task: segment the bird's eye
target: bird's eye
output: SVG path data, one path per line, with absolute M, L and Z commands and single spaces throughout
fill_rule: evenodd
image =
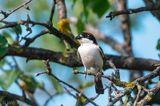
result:
M 82 38 L 83 37 L 80 33 L 79 37 Z

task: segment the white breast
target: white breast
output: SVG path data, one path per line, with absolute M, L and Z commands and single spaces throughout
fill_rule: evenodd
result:
M 85 69 L 95 69 L 95 71 L 101 71 L 103 66 L 103 61 L 102 57 L 100 53 L 100 50 L 98 46 L 94 44 L 83 44 L 78 48 L 78 52 L 79 52 L 83 65 L 87 68 Z

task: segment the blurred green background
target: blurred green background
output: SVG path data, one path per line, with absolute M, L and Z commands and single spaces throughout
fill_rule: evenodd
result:
M 76 101 L 73 97 L 66 93 L 65 86 L 60 84 L 52 78 L 46 75 L 41 75 L 37 77 L 36 76 L 37 73 L 45 71 L 45 67 L 42 61 L 34 60 L 30 60 L 26 62 L 26 58 L 14 57 L 8 57 L 0 61 L 0 89 L 6 90 L 13 93 L 17 94 L 22 95 L 22 92 L 18 84 L 20 84 L 21 87 L 30 92 L 34 92 L 34 96 L 39 105 L 44 105 L 47 99 L 50 98 L 52 99 L 48 102 L 48 106 L 59 106 L 62 104 L 65 106 L 72 106 Z M 78 20 L 76 24 L 71 24 L 71 29 L 74 35 L 76 35 L 84 30 L 84 24 L 88 23 L 100 30 L 102 32 L 112 37 L 122 44 L 123 38 L 122 33 L 120 27 L 119 28 L 120 23 L 117 17 L 111 21 L 104 17 L 111 11 L 116 10 L 115 0 L 65 0 L 67 11 L 68 18 L 74 17 Z M 133 47 L 134 53 L 136 57 L 141 57 L 148 58 L 159 59 L 158 54 L 158 50 L 155 48 L 160 49 L 160 41 L 157 43 L 160 34 L 160 30 L 158 30 L 160 26 L 159 22 L 149 13 L 145 13 L 135 14 L 131 15 L 131 32 L 133 36 Z M 88 97 L 93 97 L 95 94 L 93 84 L 92 77 L 87 77 L 86 79 L 81 75 L 76 75 L 72 74 L 73 68 L 65 66 L 55 63 L 51 63 L 52 68 L 53 72 L 56 76 L 77 88 L 84 91 Z M 41 22 L 45 22 L 48 20 L 52 4 L 52 0 L 33 0 L 29 5 L 29 9 L 23 8 L 15 12 L 6 19 L 8 21 L 17 21 L 21 19 L 26 20 L 28 14 L 32 20 Z M 55 51 L 65 52 L 65 46 L 59 38 L 47 34 L 35 40 L 35 42 L 31 44 L 31 47 L 36 47 L 43 48 Z M 0 30 L 0 34 L 7 38 L 8 43 L 13 44 L 17 38 L 17 34 L 21 38 L 27 34 L 26 27 L 22 26 L 16 26 L 18 27 Z M 7 11 L 12 10 L 27 0 L 0 0 L 0 10 Z M 114 50 L 108 45 L 103 42 L 99 41 L 99 45 L 103 48 L 104 52 L 110 54 L 121 55 Z M 133 0 L 128 0 L 128 7 L 133 8 L 144 6 L 143 2 L 139 0 L 131 1 Z M 104 95 L 100 96 L 96 101 L 101 106 L 107 103 L 107 90 Z M 33 37 L 42 30 L 45 28 L 33 25 L 32 30 L 32 34 L 29 35 L 29 37 Z M 57 28 L 58 15 L 56 7 L 53 19 L 53 25 Z M 128 71 L 122 69 L 121 73 L 122 79 L 128 81 Z M 104 74 L 108 75 L 113 71 L 108 69 Z M 108 84 L 106 80 L 104 80 L 104 84 Z M 83 68 L 76 68 L 79 70 L 83 70 Z M 25 43 L 22 40 L 21 44 Z M 4 17 L 1 14 L 0 17 Z M 20 103 L 22 105 L 26 104 Z M 145 46 L 147 43 L 147 47 Z

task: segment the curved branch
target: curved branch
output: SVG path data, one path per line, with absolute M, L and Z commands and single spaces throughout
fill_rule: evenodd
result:
M 81 61 L 77 58 L 76 53 L 69 53 L 67 57 L 62 54 L 64 53 L 59 52 L 55 52 L 53 51 L 40 48 L 30 48 L 32 47 L 27 48 L 19 47 L 9 46 L 7 51 L 6 56 L 15 56 L 24 57 L 30 60 L 31 59 L 41 60 L 45 60 L 49 59 L 50 61 L 58 63 L 64 65 L 72 67 L 75 67 L 82 66 L 82 65 Z M 156 65 L 160 63 L 160 61 L 151 59 L 137 58 L 132 57 L 128 56 L 119 56 L 109 55 L 105 55 L 105 62 L 104 69 L 111 68 L 107 61 L 108 60 L 112 60 L 112 61 L 116 67 L 117 68 L 126 69 L 139 70 L 141 71 L 145 70 L 149 70 L 151 71 L 155 69 Z
M 111 21 L 115 16 L 116 16 L 124 14 L 132 14 L 146 11 L 150 11 L 159 10 L 160 8 L 159 6 L 151 5 L 153 6 L 140 7 L 141 8 L 130 9 L 118 11 L 108 13 L 110 14 L 106 16 L 106 18 L 110 18 Z
M 30 20 L 20 20 L 16 22 L 14 22 L 0 21 L 0 22 L 6 24 L 4 26 L 0 26 L 0 29 L 8 28 L 13 27 L 17 25 L 22 25 L 26 24 L 37 25 L 42 26 L 48 29 L 50 34 L 52 34 L 57 37 L 63 40 L 66 40 L 71 46 L 72 47 L 76 47 L 74 48 L 78 47 L 79 44 L 75 41 L 74 40 L 72 37 L 68 36 L 65 34 L 59 31 L 54 27 L 50 25 L 49 25 L 46 23 L 39 22 L 33 21 L 29 19 Z
M 3 97 L 13 100 L 18 100 L 23 102 L 29 105 L 31 105 L 31 101 L 28 99 L 22 96 L 19 96 L 15 94 L 10 93 L 6 91 L 0 91 L 1 98 L 2 97 Z

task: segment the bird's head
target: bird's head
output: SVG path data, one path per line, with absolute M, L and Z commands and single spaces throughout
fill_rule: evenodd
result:
M 83 32 L 79 34 L 76 38 L 80 43 L 80 44 L 91 43 L 97 44 L 97 42 L 94 36 L 93 35 L 93 34 L 87 32 Z

